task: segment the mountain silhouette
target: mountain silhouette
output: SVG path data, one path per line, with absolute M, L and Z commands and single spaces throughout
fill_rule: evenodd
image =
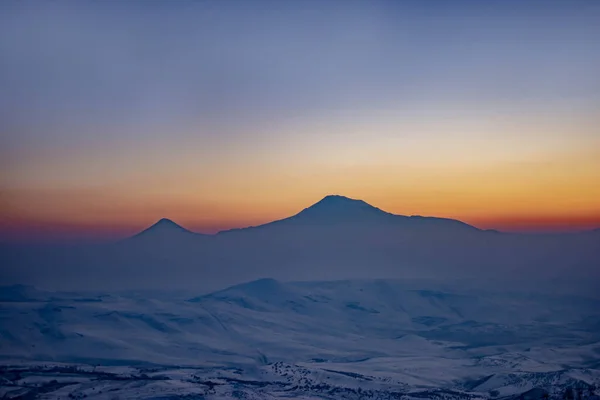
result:
M 578 288 L 600 282 L 600 236 L 594 232 L 587 234 L 515 234 L 481 230 L 457 220 L 423 216 L 405 216 L 392 214 L 362 201 L 337 195 L 329 195 L 292 216 L 262 225 L 206 235 L 192 232 L 170 220 L 163 219 L 133 237 L 114 243 L 95 245 L 0 247 L 0 263 L 4 268 L 0 284 L 11 285 L 16 283 L 65 289 L 78 288 L 188 288 L 212 290 L 262 278 L 272 278 L 280 281 L 383 278 L 388 279 L 467 279 L 476 281 L 500 279 L 511 280 L 512 284 L 535 281 L 536 285 L 545 280 L 564 282 L 576 280 L 583 283 Z
M 167 253 L 171 249 L 179 249 L 181 248 L 192 249 L 198 245 L 198 243 L 210 236 L 199 233 L 193 232 L 185 228 L 171 220 L 166 218 L 162 218 L 153 225 L 133 236 L 119 242 L 120 246 L 125 248 L 132 247 L 141 248 L 137 251 L 144 251 L 148 254 L 155 252 Z M 157 257 L 164 259 L 163 254 L 158 254 Z M 186 254 L 189 250 L 183 250 Z
M 162 235 L 185 234 L 197 234 L 185 228 L 171 220 L 166 218 L 162 218 L 154 224 L 148 228 L 137 234 L 135 236 Z
M 387 226 L 393 226 L 411 229 L 421 229 L 427 227 L 441 229 L 463 229 L 478 230 L 477 228 L 460 221 L 451 219 L 432 217 L 396 215 L 382 210 L 369 204 L 362 200 L 354 199 L 339 195 L 329 195 L 293 216 L 254 227 L 240 228 L 219 232 L 221 234 L 236 232 L 244 232 L 250 230 L 290 227 L 315 227 L 322 228 L 328 226 L 349 225 L 354 229 L 363 229 Z

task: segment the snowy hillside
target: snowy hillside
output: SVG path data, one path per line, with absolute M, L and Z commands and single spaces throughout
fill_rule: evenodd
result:
M 200 393 L 212 396 L 231 396 L 237 390 L 256 397 L 310 394 L 315 398 L 364 398 L 367 390 L 374 396 L 436 396 L 443 398 L 509 397 L 540 386 L 554 394 L 568 386 L 600 384 L 600 301 L 583 297 L 489 293 L 484 291 L 454 292 L 439 287 L 417 288 L 402 281 L 368 280 L 284 283 L 271 279 L 262 279 L 200 296 L 180 299 L 169 294 L 111 293 L 60 294 L 13 287 L 2 287 L 0 353 L 4 367 L 2 390 L 6 393 L 23 393 L 26 382 L 42 381 L 36 388 L 54 392 L 100 398 L 108 390 L 116 390 L 124 397 Z M 120 366 L 129 366 L 125 373 Z

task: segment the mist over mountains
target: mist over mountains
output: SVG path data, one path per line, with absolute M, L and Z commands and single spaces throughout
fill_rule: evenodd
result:
M 593 293 L 600 279 L 600 235 L 598 231 L 566 234 L 516 234 L 482 230 L 457 220 L 431 217 L 393 215 L 362 201 L 340 196 L 329 196 L 291 217 L 254 227 L 224 231 L 212 236 L 194 233 L 167 219 L 163 219 L 137 235 L 117 242 L 91 245 L 1 245 L 0 256 L 2 260 L 1 284 L 28 284 L 51 289 L 118 289 L 185 288 L 208 291 L 243 282 L 267 277 L 285 281 L 388 278 L 466 281 L 476 284 L 503 282 L 510 286 L 539 287 L 549 284 L 573 287 L 578 291 Z
M 14 397 L 47 393 L 49 398 L 105 398 L 106 393 L 132 398 L 182 398 L 193 394 L 205 398 L 371 398 L 415 400 L 425 398 L 476 400 L 559 399 L 574 387 L 591 394 L 600 383 L 599 231 L 574 234 L 512 234 L 481 230 L 454 219 L 393 215 L 359 200 L 329 196 L 293 216 L 259 226 L 205 235 L 190 231 L 165 218 L 143 231 L 119 242 L 91 245 L 39 245 L 3 246 L 1 250 L 0 315 L 0 362 L 5 380 L 0 389 Z

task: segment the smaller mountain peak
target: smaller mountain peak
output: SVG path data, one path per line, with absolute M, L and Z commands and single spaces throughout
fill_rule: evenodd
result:
M 138 234 L 137 236 L 142 235 L 146 235 L 150 233 L 167 232 L 174 232 L 193 233 L 171 220 L 167 218 L 162 218 L 151 226 Z
M 154 224 L 149 228 L 147 229 L 152 230 L 164 230 L 168 229 L 173 230 L 173 229 L 187 231 L 187 230 L 178 224 L 171 220 L 167 218 L 162 218 Z

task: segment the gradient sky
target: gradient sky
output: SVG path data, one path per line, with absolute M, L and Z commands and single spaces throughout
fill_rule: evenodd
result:
M 577 230 L 600 226 L 600 1 L 562 1 L 492 0 L 488 1 L 297 1 L 254 1 L 0 2 L 0 236 L 7 238 L 43 236 L 117 236 L 134 232 L 165 216 L 196 230 L 210 232 L 225 228 L 252 225 L 286 217 L 332 193 L 358 198 L 391 212 L 457 218 L 480 227 L 508 230 Z

